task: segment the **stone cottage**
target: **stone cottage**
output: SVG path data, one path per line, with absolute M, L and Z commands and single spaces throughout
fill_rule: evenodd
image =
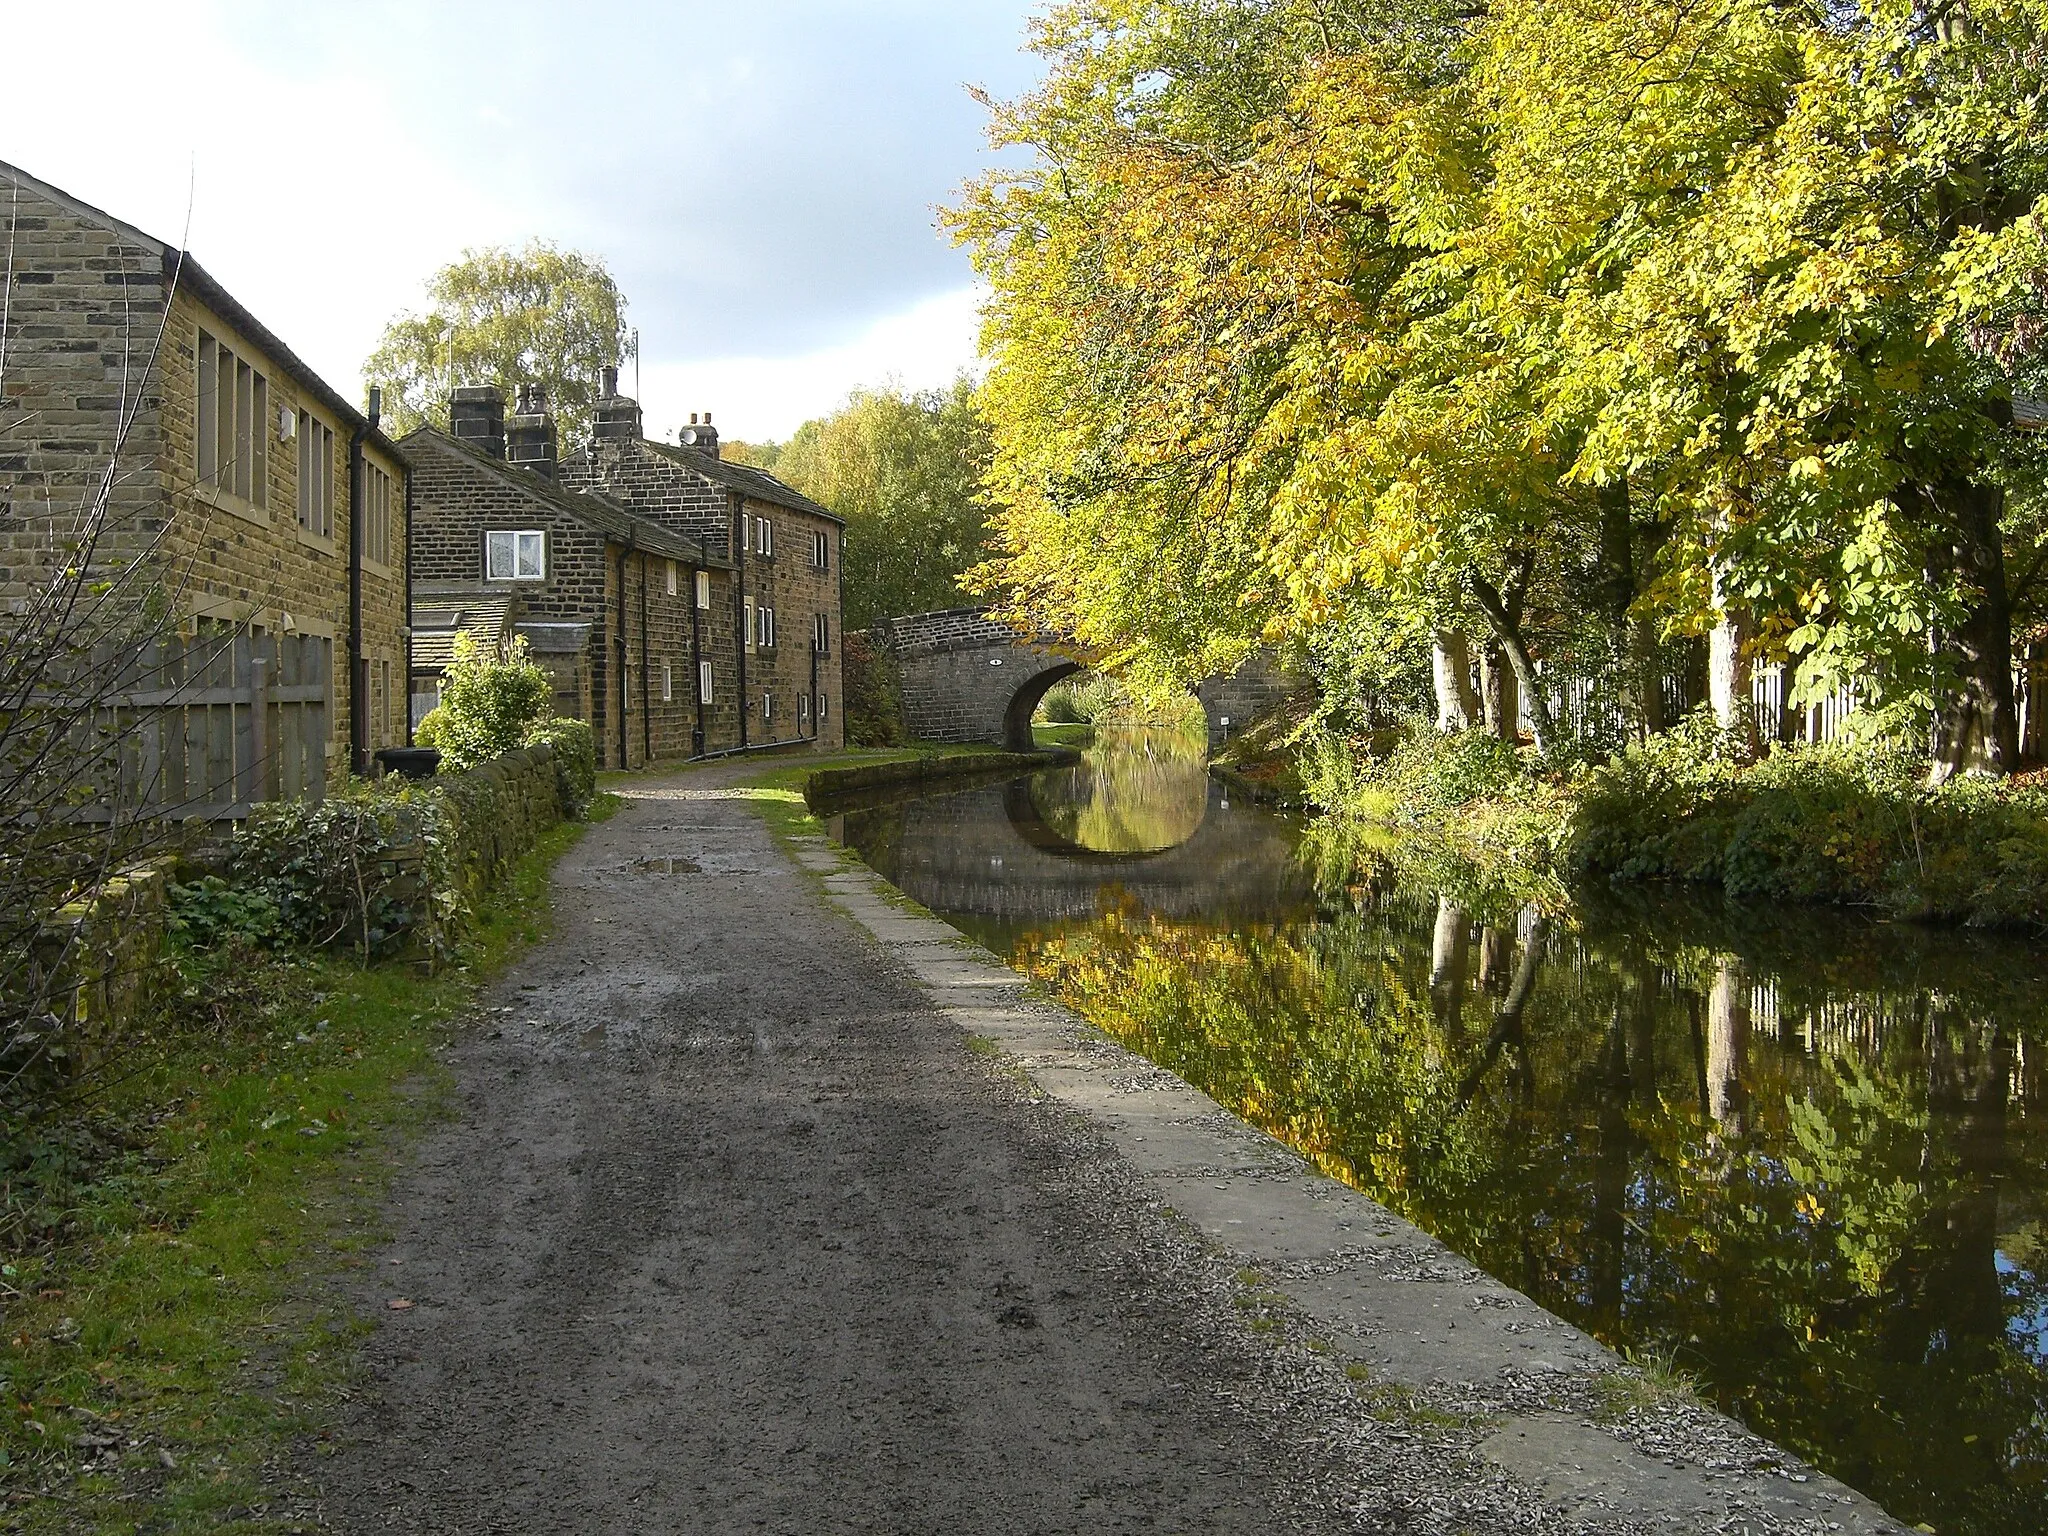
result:
M 105 484 L 104 531 L 92 563 L 111 572 L 128 563 L 149 577 L 136 622 L 151 625 L 153 681 L 184 679 L 173 705 L 162 688 L 123 696 L 120 705 L 150 714 L 137 801 L 186 815 L 234 816 L 256 799 L 320 793 L 339 770 L 370 771 L 376 750 L 406 741 L 407 466 L 397 447 L 188 254 L 1 161 L 0 219 L 8 249 L 4 370 L 0 372 L 0 619 L 20 618 L 70 558 Z M 144 590 L 133 574 L 117 590 Z
M 634 515 L 612 500 L 563 483 L 555 424 L 539 387 L 524 388 L 511 416 L 497 387 L 458 388 L 451 403 L 451 433 L 425 426 L 403 439 L 415 497 L 413 703 L 415 719 L 433 705 L 457 634 L 467 631 L 492 650 L 521 637 L 554 680 L 557 713 L 592 723 L 605 765 L 632 768 L 653 761 L 682 759 L 738 743 L 741 708 L 730 602 L 732 563 L 686 533 Z
M 590 444 L 564 459 L 561 470 L 564 483 L 607 498 L 640 517 L 693 539 L 731 562 L 730 621 L 742 641 L 733 660 L 737 694 L 744 700 L 735 745 L 751 747 L 804 739 L 826 750 L 844 745 L 840 657 L 840 547 L 844 520 L 762 470 L 723 459 L 709 413 L 691 419 L 676 445 L 646 439 L 639 404 L 617 392 L 617 369 L 606 369 Z

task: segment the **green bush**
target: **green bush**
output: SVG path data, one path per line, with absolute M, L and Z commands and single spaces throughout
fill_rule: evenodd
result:
M 319 946 L 342 941 L 367 956 L 411 938 L 437 945 L 457 911 L 440 797 L 432 787 L 387 778 L 377 782 L 345 781 L 320 802 L 282 801 L 258 806 L 238 836 L 229 864 L 233 886 L 253 901 L 265 902 L 276 912 L 275 941 Z
M 440 704 L 430 715 L 429 740 L 415 730 L 415 740 L 440 750 L 447 765 L 459 770 L 476 766 L 526 744 L 533 730 L 547 719 L 553 688 L 547 673 L 532 660 L 524 638 L 517 638 L 503 657 L 489 653 L 466 631 L 456 636 L 453 658 L 444 676 Z
M 841 652 L 845 739 L 849 746 L 875 747 L 900 746 L 908 742 L 903 719 L 900 668 L 892 655 L 863 632 L 848 630 L 844 634 Z
M 233 885 L 219 876 L 208 875 L 188 884 L 173 884 L 169 889 L 171 934 L 195 949 L 210 949 L 235 939 L 261 946 L 273 944 L 282 937 L 282 915 L 274 900 L 265 891 Z
M 1302 780 L 1310 801 L 1331 811 L 1396 825 L 1413 825 L 1438 821 L 1476 801 L 1500 794 L 1525 778 L 1520 749 L 1479 730 L 1442 734 L 1416 721 L 1395 740 L 1390 751 L 1377 756 L 1365 742 L 1327 732 L 1311 738 L 1303 755 Z
M 522 744 L 526 746 L 546 745 L 551 749 L 565 816 L 580 818 L 587 812 L 596 795 L 597 755 L 595 732 L 588 722 L 564 717 L 539 722 L 530 728 Z

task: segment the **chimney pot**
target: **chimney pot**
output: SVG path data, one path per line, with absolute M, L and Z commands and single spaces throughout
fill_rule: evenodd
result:
M 506 422 L 507 457 L 510 462 L 529 468 L 546 477 L 553 478 L 556 471 L 558 452 L 556 425 L 548 409 L 545 388 L 537 384 L 524 384 L 519 387 L 517 414 Z
M 610 399 L 618 396 L 618 367 L 607 365 L 600 369 L 600 398 Z
M 494 458 L 504 458 L 506 453 L 506 437 L 504 396 L 495 385 L 457 387 L 452 393 L 450 405 L 451 433 L 459 440 L 469 443 Z

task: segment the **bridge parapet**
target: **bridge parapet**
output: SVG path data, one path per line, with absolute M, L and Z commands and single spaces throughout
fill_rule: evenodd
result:
M 875 630 L 882 643 L 899 657 L 970 648 L 1019 646 L 1031 643 L 1012 628 L 991 618 L 987 607 L 968 607 L 906 616 L 883 621 Z

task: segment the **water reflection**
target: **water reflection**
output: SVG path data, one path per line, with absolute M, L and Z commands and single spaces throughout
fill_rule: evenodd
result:
M 1047 851 L 1020 833 L 1004 788 L 929 800 L 845 823 L 845 834 L 904 888 L 1043 978 L 1097 1023 L 1610 1343 L 1675 1358 L 1738 1415 L 1916 1522 L 1984 1536 L 2048 1529 L 2048 1151 L 2044 956 L 2035 946 L 1794 909 L 1765 910 L 1675 899 L 1608 901 L 1565 916 L 1469 912 L 1435 893 L 1370 883 L 1319 901 L 1301 873 L 1296 828 L 1196 785 L 1202 816 L 1177 849 L 1089 859 Z M 1036 823 L 1067 827 L 1046 804 L 1069 787 L 1119 781 L 1114 772 L 1030 786 Z

